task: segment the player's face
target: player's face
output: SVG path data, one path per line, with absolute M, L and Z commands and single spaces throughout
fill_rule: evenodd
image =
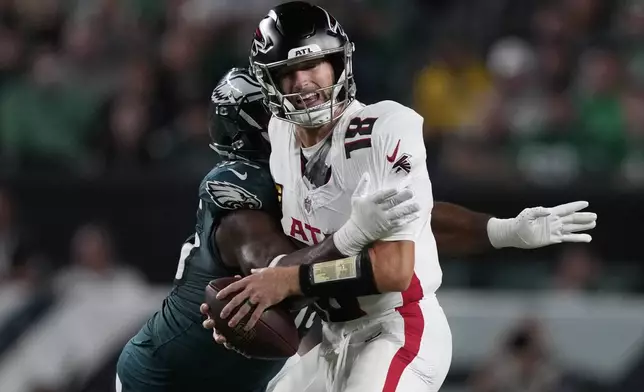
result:
M 322 104 L 330 99 L 331 95 L 331 89 L 319 90 L 328 87 L 334 84 L 334 73 L 333 68 L 327 60 L 321 59 L 317 59 L 300 63 L 293 66 L 282 69 L 278 75 L 279 82 L 282 93 L 287 94 L 300 94 L 297 96 L 288 98 L 296 108 L 301 109 L 314 107 Z

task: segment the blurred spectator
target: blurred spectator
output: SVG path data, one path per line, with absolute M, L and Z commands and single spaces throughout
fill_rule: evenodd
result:
M 544 88 L 562 92 L 570 86 L 572 76 L 574 72 L 575 60 L 577 53 L 577 45 L 573 38 L 574 34 L 571 30 L 571 25 L 567 23 L 566 14 L 556 2 L 539 7 L 532 18 L 532 33 L 535 50 L 537 54 L 540 80 Z
M 100 20 L 88 18 L 84 20 L 69 19 L 64 27 L 63 34 L 61 68 L 66 83 L 75 86 L 82 86 L 85 92 L 90 93 L 100 100 L 105 99 L 109 94 L 113 94 L 119 86 L 117 82 L 119 77 L 118 58 L 107 56 L 108 43 L 105 36 L 110 34 L 104 28 Z
M 599 285 L 599 280 L 601 276 L 601 262 L 598 256 L 590 251 L 588 246 L 571 246 L 566 248 L 560 253 L 553 281 L 553 287 L 556 291 L 564 293 L 582 293 L 596 289 Z
M 614 51 L 606 47 L 600 47 L 587 50 L 581 58 L 579 77 L 575 100 L 575 105 L 579 114 L 576 137 L 578 147 L 587 171 L 592 173 L 612 171 L 618 168 L 624 156 L 627 147 L 625 133 L 626 122 L 623 104 L 623 78 L 622 69 L 619 59 Z
M 644 92 L 644 88 L 630 92 L 627 96 L 624 101 L 625 112 L 627 128 L 626 133 L 626 137 L 628 140 L 629 152 L 622 164 L 622 175 L 627 184 L 640 186 L 644 186 Z
M 149 112 L 149 129 L 158 129 L 167 125 L 167 120 L 172 119 L 164 110 L 167 105 L 159 95 L 159 87 L 157 84 L 159 70 L 155 67 L 151 58 L 143 55 L 130 58 L 120 69 L 119 91 L 116 96 L 128 96 L 136 98 L 145 103 Z
M 164 171 L 175 175 L 196 177 L 202 176 L 210 170 L 219 158 L 209 146 L 211 141 L 208 131 L 208 106 L 202 100 L 198 100 L 185 106 L 174 123 L 169 127 L 159 131 L 155 142 L 154 153 L 161 162 L 161 167 Z
M 541 128 L 536 134 L 517 135 L 512 142 L 517 168 L 528 182 L 541 186 L 557 186 L 570 183 L 578 179 L 581 169 L 581 163 L 579 155 L 574 143 L 575 133 L 575 113 L 572 103 L 566 94 L 552 92 L 544 97 L 544 117 L 540 120 Z
M 509 133 L 515 136 L 531 135 L 540 131 L 543 127 L 542 121 L 546 117 L 545 112 L 544 92 L 536 77 L 536 56 L 531 47 L 525 42 L 517 38 L 505 38 L 494 44 L 490 50 L 488 61 L 488 68 L 494 79 L 494 87 L 486 97 L 480 124 L 484 139 L 498 133 Z
M 490 181 L 499 180 L 508 180 L 514 176 L 514 170 L 511 163 L 512 154 L 506 147 L 510 140 L 532 137 L 542 131 L 547 118 L 545 94 L 537 79 L 537 64 L 534 51 L 527 43 L 516 37 L 500 39 L 491 47 L 488 57 L 487 68 L 493 83 L 486 91 L 481 91 L 478 100 L 472 110 L 472 123 L 466 127 L 462 127 L 447 140 L 443 164 L 451 173 L 456 173 L 465 178 L 478 178 Z
M 129 282 L 138 282 L 142 278 L 130 268 L 120 265 L 117 256 L 111 237 L 106 228 L 92 224 L 79 227 L 71 240 L 71 265 L 63 270 L 56 279 L 56 287 L 64 293 L 76 288 L 82 289 L 84 283 L 92 284 L 103 282 L 111 284 L 118 281 Z
M 24 41 L 17 31 L 5 27 L 0 24 L 0 89 L 2 87 L 18 75 L 24 64 L 22 64 L 24 52 Z
M 196 34 L 198 30 L 193 30 L 187 27 L 177 28 L 167 31 L 162 37 L 160 51 L 161 68 L 159 85 L 163 103 L 164 123 L 169 123 L 178 115 L 178 111 L 182 103 L 186 100 L 198 97 L 209 97 L 209 90 L 214 86 L 202 86 L 200 82 L 201 77 L 199 44 L 201 35 Z
M 445 39 L 438 53 L 437 58 L 424 68 L 417 77 L 415 85 L 414 100 L 414 108 L 425 118 L 425 137 L 429 138 L 465 128 L 472 128 L 475 124 L 475 113 L 485 94 L 490 88 L 490 81 L 485 68 L 472 49 L 467 47 L 462 41 Z
M 148 143 L 148 139 L 150 128 L 150 116 L 148 103 L 144 98 L 131 94 L 123 94 L 116 97 L 107 107 L 106 130 L 99 141 L 100 161 L 98 165 L 99 171 L 104 171 L 121 175 L 138 173 L 149 165 L 151 160 Z
M 532 15 L 531 21 L 535 43 L 538 45 L 542 44 L 566 42 L 570 40 L 572 35 L 570 30 L 571 26 L 566 21 L 566 17 L 560 5 L 555 2 L 545 2 L 545 4 L 538 7 Z
M 42 274 L 49 263 L 46 257 L 33 251 L 26 251 L 18 253 L 11 259 L 12 263 L 5 271 L 5 278 L 0 285 L 0 332 L 5 323 L 11 320 L 11 315 L 27 302 L 38 288 L 38 284 L 41 282 Z M 0 352 L 7 343 L 7 339 L 4 334 L 0 334 Z
M 481 110 L 481 129 L 478 138 L 495 140 L 508 148 L 497 149 L 497 155 L 506 157 L 508 169 L 516 162 L 516 167 L 524 178 L 542 186 L 572 181 L 578 173 L 578 160 L 574 149 L 570 145 L 574 116 L 572 106 L 565 96 L 548 90 L 548 84 L 544 86 L 536 53 L 528 43 L 518 38 L 513 37 L 503 39 L 494 44 L 489 52 L 488 67 L 494 78 L 494 87 Z
M 64 8 L 61 0 L 21 0 L 12 2 L 15 8 L 17 23 L 31 45 L 38 46 L 44 45 L 51 46 L 56 45 L 59 41 L 65 17 Z
M 152 293 L 139 274 L 131 268 L 119 265 L 116 253 L 109 235 L 105 228 L 95 225 L 86 225 L 79 228 L 74 235 L 71 244 L 71 264 L 55 277 L 54 286 L 58 301 L 42 321 L 31 328 L 13 351 L 9 359 L 0 364 L 0 391 L 29 391 L 31 386 L 44 385 L 54 389 L 62 388 L 74 378 L 81 379 L 101 365 L 103 358 L 126 339 L 131 332 L 151 310 L 150 297 Z
M 597 31 L 601 25 L 604 8 L 601 0 L 562 0 L 559 5 L 563 10 L 567 26 L 572 34 L 572 38 L 578 40 L 584 40 L 590 32 Z
M 46 256 L 34 250 L 24 249 L 15 256 L 9 279 L 0 284 L 0 356 L 18 340 L 28 329 L 31 324 L 37 322 L 48 310 L 55 300 L 46 274 L 49 272 L 51 264 Z
M 89 136 L 93 130 L 91 126 L 97 103 L 81 86 L 65 85 L 61 71 L 61 58 L 50 48 L 41 48 L 34 56 L 30 75 L 27 79 L 18 81 L 4 90 L 0 100 L 0 142 L 8 159 L 23 169 L 45 167 L 51 170 L 59 169 L 73 172 L 82 167 L 89 158 L 86 144 Z
M 16 212 L 8 190 L 0 188 L 0 283 L 9 273 L 12 265 L 14 261 L 14 257 L 19 245 L 22 236 L 17 225 L 16 218 Z
M 562 390 L 562 380 L 560 371 L 550 358 L 545 345 L 540 327 L 536 321 L 530 320 L 521 323 L 509 334 L 498 356 L 494 357 L 475 374 L 471 381 L 471 387 L 474 392 L 556 392 Z
M 644 3 L 639 0 L 626 0 L 622 2 L 623 6 L 617 15 L 616 22 L 616 34 L 619 39 L 626 65 L 629 72 L 629 81 L 640 88 L 644 88 Z

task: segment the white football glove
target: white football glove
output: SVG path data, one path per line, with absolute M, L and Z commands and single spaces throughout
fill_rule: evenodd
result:
M 579 234 L 578 232 L 593 229 L 596 225 L 597 214 L 588 212 L 578 212 L 590 204 L 585 201 L 577 201 L 550 208 L 538 207 L 524 209 L 517 217 L 510 219 L 501 219 L 493 218 L 488 221 L 487 230 L 490 243 L 496 248 L 511 247 L 527 249 L 532 249 L 565 242 L 590 242 L 593 238 L 588 234 Z
M 333 236 L 333 240 L 336 247 L 341 253 L 347 256 L 357 255 L 363 248 L 372 242 L 387 236 L 390 232 L 419 218 L 420 205 L 414 200 L 412 190 L 407 188 L 400 190 L 391 188 L 368 193 L 370 178 L 369 173 L 364 173 L 359 182 L 352 197 L 352 211 L 349 219 Z

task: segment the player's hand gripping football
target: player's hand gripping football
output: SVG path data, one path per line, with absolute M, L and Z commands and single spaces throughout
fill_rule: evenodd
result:
M 510 219 L 500 219 L 492 218 L 488 223 L 488 234 L 491 244 L 496 248 L 511 247 L 527 249 L 532 249 L 565 242 L 590 242 L 593 238 L 588 234 L 580 232 L 592 229 L 596 226 L 597 214 L 589 212 L 578 212 L 588 207 L 589 203 L 585 201 L 577 201 L 549 208 L 537 207 L 524 209 L 517 217 Z
M 408 188 L 398 190 L 394 188 L 379 190 L 369 194 L 370 182 L 369 173 L 364 173 L 361 178 L 353 194 L 351 203 L 352 209 L 349 219 L 333 236 L 335 246 L 343 254 L 349 256 L 356 255 L 366 246 L 375 241 L 387 236 L 391 232 L 419 218 L 420 205 L 413 198 L 413 191 Z
M 413 198 L 413 192 L 409 189 L 399 190 L 395 189 L 379 190 L 372 193 L 368 193 L 370 178 L 365 172 L 360 181 L 352 198 L 352 210 L 350 219 L 339 231 L 348 226 L 348 230 L 344 231 L 345 236 L 353 235 L 357 238 L 349 242 L 354 246 L 359 246 L 354 254 L 358 253 L 362 248 L 372 242 L 385 236 L 390 232 L 418 218 L 418 213 L 420 206 Z M 218 293 L 217 298 L 226 298 L 230 295 L 236 294 L 233 298 L 222 310 L 221 317 L 226 320 L 232 313 L 234 309 L 239 308 L 229 321 L 229 327 L 234 327 L 250 313 L 251 315 L 244 328 L 248 330 L 253 327 L 267 308 L 277 304 L 289 296 L 297 293 L 298 287 L 291 287 L 298 284 L 297 279 L 292 285 L 285 282 L 293 282 L 293 275 L 297 276 L 297 267 L 277 267 L 254 270 L 251 275 L 229 285 Z M 342 253 L 347 254 L 343 249 L 338 248 Z M 338 244 L 334 235 L 334 244 Z

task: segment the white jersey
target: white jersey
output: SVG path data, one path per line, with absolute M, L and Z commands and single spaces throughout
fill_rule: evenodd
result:
M 269 125 L 269 133 L 272 149 L 270 160 L 270 169 L 282 200 L 282 227 L 286 234 L 302 242 L 312 245 L 319 243 L 326 236 L 338 230 L 350 217 L 352 195 L 363 173 L 370 172 L 372 190 L 410 186 L 422 207 L 419 219 L 398 230 L 385 240 L 411 240 L 415 242 L 415 260 L 414 275 L 408 289 L 403 292 L 387 293 L 348 299 L 331 299 L 318 304 L 325 310 L 329 321 L 337 321 L 357 318 L 366 314 L 380 314 L 431 295 L 438 289 L 442 280 L 442 272 L 439 264 L 435 240 L 430 225 L 430 216 L 433 203 L 431 184 L 427 170 L 422 125 L 424 119 L 414 111 L 393 101 L 385 101 L 366 106 L 355 100 L 347 109 L 335 126 L 332 133 L 332 143 L 326 159 L 327 165 L 331 167 L 331 172 L 325 184 L 315 188 L 303 177 L 305 161 L 300 144 L 296 138 L 294 125 L 273 117 Z

